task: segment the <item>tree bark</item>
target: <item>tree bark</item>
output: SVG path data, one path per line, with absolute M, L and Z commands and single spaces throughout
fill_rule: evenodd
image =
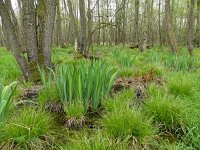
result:
M 173 52 L 176 53 L 180 52 L 179 51 L 179 48 L 177 43 L 176 40 L 175 35 L 173 30 L 173 26 L 171 25 L 173 25 L 172 20 L 170 8 L 170 0 L 165 0 L 165 12 L 166 16 L 167 30 L 168 37 L 169 43 Z
M 43 51 L 42 49 L 44 59 L 44 63 L 45 67 L 50 68 L 51 68 L 52 64 L 51 63 L 51 49 L 53 38 L 54 23 L 56 11 L 56 1 L 54 0 L 47 0 L 46 3 L 46 12 L 44 30 L 44 38 Z
M 33 0 L 22 0 L 23 18 L 23 22 L 24 36 L 26 37 L 25 46 L 28 56 L 28 61 L 33 65 L 37 63 L 38 61 L 38 55 L 37 50 L 38 50 L 37 46 L 36 31 L 36 21 L 35 16 L 36 18 L 36 12 Z
M 15 31 L 13 21 L 12 23 L 11 17 L 9 13 L 9 11 L 6 6 L 3 0 L 0 0 L 0 14 L 4 28 L 3 27 L 4 31 L 2 32 L 6 32 L 3 34 L 6 35 L 8 40 L 9 45 L 22 71 L 25 78 L 26 79 L 28 79 L 30 75 L 30 73 L 28 69 L 28 65 L 25 58 L 23 56 L 20 52 L 20 46 L 18 38 Z
M 88 51 L 89 49 L 92 44 L 92 13 L 91 4 L 91 0 L 88 0 L 88 8 L 87 12 L 88 24 L 88 31 L 87 36 L 88 34 L 87 43 L 87 47 Z
M 161 0 L 159 0 L 159 5 L 158 3 L 159 7 L 158 12 L 158 17 L 159 31 L 159 44 L 162 45 L 163 45 L 162 41 L 162 37 L 161 24 Z
M 194 14 L 195 0 L 191 0 L 190 5 L 189 15 L 188 20 L 188 51 L 191 56 L 193 52 L 193 37 L 194 23 Z
M 197 0 L 197 21 L 196 34 L 196 43 L 197 47 L 200 47 L 200 0 Z
M 77 22 L 75 17 L 73 9 L 71 0 L 67 0 L 67 3 L 69 11 L 69 16 L 72 29 L 73 40 L 74 42 L 76 38 L 78 45 L 79 47 L 80 44 L 80 39 L 79 35 Z
M 145 0 L 145 6 L 143 14 L 143 31 L 142 38 L 143 36 L 142 42 L 140 48 L 140 49 L 142 52 L 146 50 L 147 49 L 148 35 L 147 36 L 148 28 L 147 29 L 148 21 L 148 13 L 147 15 L 148 11 L 148 0 Z
M 81 29 L 80 42 L 80 51 L 82 54 L 86 54 L 87 50 L 87 22 L 85 8 L 85 0 L 79 0 L 79 4 L 80 18 Z
M 62 24 L 61 20 L 62 22 L 61 17 L 60 2 L 60 0 L 57 0 L 57 7 L 56 12 L 57 10 L 56 17 L 56 45 L 60 47 L 64 47 L 64 43 L 62 33 Z

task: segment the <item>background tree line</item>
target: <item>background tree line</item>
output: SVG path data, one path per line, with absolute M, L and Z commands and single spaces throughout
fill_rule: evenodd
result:
M 193 47 L 200 47 L 200 0 L 72 0 L 0 0 L 0 14 L 1 18 L 0 29 L 0 44 L 11 49 L 17 60 L 26 78 L 34 77 L 37 72 L 37 64 L 47 67 L 51 67 L 51 49 L 52 45 L 60 47 L 65 47 L 71 45 L 78 45 L 74 48 L 85 56 L 89 49 L 94 45 L 117 45 L 121 44 L 126 45 L 130 45 L 134 48 L 138 48 L 142 51 L 154 45 L 169 46 L 174 53 L 179 53 L 180 49 L 180 46 L 187 46 L 190 54 L 192 54 Z

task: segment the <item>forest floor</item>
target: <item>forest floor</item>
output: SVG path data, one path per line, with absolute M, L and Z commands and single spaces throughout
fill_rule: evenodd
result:
M 96 71 L 94 67 L 99 67 L 97 75 L 99 75 L 99 79 L 90 76 L 81 83 L 94 79 L 90 87 L 87 85 L 82 89 L 72 83 L 80 83 L 73 80 L 66 82 L 66 84 L 72 84 L 72 91 L 76 91 L 80 94 L 82 90 L 87 90 L 83 95 L 91 89 L 90 95 L 98 96 L 91 92 L 98 91 L 93 83 L 97 83 L 107 89 L 108 84 L 101 83 L 108 80 L 103 78 L 102 73 L 108 66 L 114 70 L 117 74 L 111 89 L 108 94 L 102 95 L 106 91 L 99 93 L 100 101 L 92 101 L 92 106 L 87 107 L 80 105 L 70 105 L 66 107 L 62 100 L 72 98 L 67 96 L 68 89 L 62 94 L 57 86 L 57 78 L 51 78 L 54 74 L 62 75 L 62 69 L 57 72 L 52 70 L 50 75 L 41 72 L 42 83 L 38 85 L 24 81 L 18 65 L 10 52 L 4 48 L 0 48 L 0 79 L 4 80 L 5 86 L 17 80 L 19 82 L 13 98 L 14 105 L 6 119 L 0 122 L 0 149 L 64 149 L 74 150 L 78 149 L 87 150 L 103 150 L 152 149 L 181 149 L 200 149 L 200 60 L 200 49 L 195 49 L 192 57 L 188 55 L 187 51 L 184 47 L 180 55 L 174 55 L 168 48 L 154 47 L 142 53 L 137 49 L 132 49 L 120 46 L 99 46 L 92 49 L 91 53 L 97 60 L 85 59 L 73 51 L 73 48 L 54 48 L 52 58 L 56 68 L 59 66 L 67 66 L 65 77 L 71 75 L 76 75 L 76 65 L 92 63 L 93 61 L 98 62 L 104 62 L 105 66 L 101 64 L 87 65 L 82 65 L 88 69 L 84 75 L 92 74 Z M 81 75 L 77 79 L 82 79 L 82 74 L 78 71 Z M 78 95 L 74 93 L 74 97 L 82 97 Z M 106 77 L 111 72 L 107 72 Z M 72 74 L 68 74 L 72 70 Z

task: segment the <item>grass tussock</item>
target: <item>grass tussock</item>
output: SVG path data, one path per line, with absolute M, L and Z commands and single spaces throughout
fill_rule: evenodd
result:
M 155 131 L 151 125 L 151 120 L 150 120 L 146 118 L 139 112 L 134 110 L 126 109 L 122 109 L 120 110 L 116 110 L 106 114 L 101 121 L 102 121 L 102 125 L 105 127 L 107 131 L 111 136 L 121 138 L 129 137 L 134 137 L 138 139 L 140 139 L 148 136 L 152 136 L 155 132 Z
M 44 111 L 40 111 L 33 108 L 26 108 L 21 110 L 14 115 L 9 118 L 1 127 L 0 131 L 1 133 L 0 140 L 1 142 L 0 147 L 3 149 L 9 148 L 10 149 L 39 149 L 37 148 L 45 149 L 49 148 L 52 146 L 53 138 L 52 134 L 53 124 L 53 117 L 48 113 Z
M 145 102 L 144 110 L 147 116 L 152 117 L 153 117 L 153 121 L 155 125 L 159 127 L 161 134 L 164 133 L 172 134 L 178 137 L 180 131 L 181 137 L 183 133 L 184 134 L 185 134 L 187 125 L 188 125 L 187 114 L 187 105 L 180 100 L 179 98 L 175 98 L 174 96 L 164 95 L 158 95 L 152 97 Z

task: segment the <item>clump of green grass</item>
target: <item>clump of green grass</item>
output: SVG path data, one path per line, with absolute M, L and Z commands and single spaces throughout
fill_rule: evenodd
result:
M 149 97 L 151 97 L 151 98 L 160 96 L 160 97 L 164 96 L 167 92 L 167 88 L 164 86 L 160 86 L 156 84 L 150 84 L 148 87 L 148 91 L 147 92 Z
M 44 105 L 48 102 L 56 101 L 60 101 L 60 97 L 59 93 L 57 89 L 53 84 L 51 87 L 52 88 L 45 88 L 40 91 L 38 96 L 38 100 L 39 104 L 43 106 Z
M 118 57 L 117 59 L 122 66 L 127 67 L 132 67 L 133 63 L 134 63 L 135 59 L 136 56 L 131 56 L 133 55 L 129 56 L 125 54 L 125 55 Z
M 70 118 L 74 118 L 79 119 L 84 118 L 85 112 L 86 114 L 85 110 L 84 105 L 81 101 L 77 101 L 75 102 L 74 102 L 70 104 L 69 103 L 67 107 L 66 105 L 66 109 L 67 117 Z
M 1 132 L 0 141 L 1 141 L 0 148 L 5 149 L 48 149 L 51 147 L 52 141 L 53 139 L 51 134 L 52 132 L 53 122 L 53 118 L 50 114 L 46 112 L 41 110 L 37 110 L 33 108 L 26 108 L 21 110 L 14 115 L 9 118 L 1 127 L 0 132 Z
M 149 53 L 147 58 L 146 58 L 148 62 L 152 63 L 153 64 L 161 65 L 163 60 L 163 56 L 164 54 L 162 52 L 153 50 L 154 51 L 150 51 L 150 53 Z
M 187 105 L 181 101 L 179 99 L 169 95 L 159 95 L 151 97 L 149 100 L 148 99 L 145 103 L 145 105 L 144 109 L 147 115 L 147 116 L 152 117 L 156 125 L 162 126 L 161 127 L 161 131 L 164 127 L 164 129 L 171 130 L 175 131 L 181 128 L 185 128 L 185 127 L 187 124 Z
M 117 76 L 117 71 L 115 68 L 100 61 L 86 62 L 88 61 L 82 61 L 80 62 L 74 63 L 59 67 L 57 67 L 55 72 L 54 73 L 55 80 L 56 82 L 56 86 L 58 89 L 60 96 L 61 99 L 64 104 L 70 103 L 74 100 L 77 100 L 82 101 L 86 109 L 90 106 L 92 106 L 96 110 L 99 106 L 102 98 L 108 95 L 112 87 Z
M 167 86 L 168 84 L 169 93 L 170 93 L 176 96 L 187 97 L 192 97 L 195 93 L 195 87 L 193 83 L 193 81 L 191 81 L 191 78 L 186 76 L 184 73 L 180 73 L 182 74 L 173 75 L 169 80 Z
M 133 104 L 134 98 L 134 93 L 132 89 L 128 90 L 125 90 L 117 94 L 113 97 L 110 97 L 103 100 L 102 103 L 103 107 L 105 107 L 106 111 L 110 112 L 113 111 L 122 109 L 126 109 L 130 107 L 129 106 L 132 102 Z
M 118 76 L 121 77 L 132 77 L 134 74 L 134 70 L 130 68 L 121 68 L 119 71 Z
M 129 141 L 128 143 L 127 139 L 123 140 L 118 140 L 116 141 L 110 138 L 106 133 L 99 131 L 95 132 L 94 131 L 93 135 L 90 135 L 76 134 L 74 139 L 70 140 L 68 144 L 67 142 L 67 145 L 60 146 L 60 149 L 63 150 L 67 149 L 72 150 L 76 150 L 80 149 L 87 150 L 110 150 L 117 149 L 121 150 L 125 149 L 129 149 Z
M 166 58 L 164 65 L 165 63 L 165 66 L 173 70 L 178 71 L 188 71 L 192 69 L 194 69 L 196 61 L 195 58 L 188 55 L 169 55 L 167 59 Z
M 43 85 L 45 89 L 49 89 L 50 90 L 52 86 L 53 79 L 52 75 L 53 76 L 51 71 L 50 70 L 46 70 L 42 68 L 41 69 L 38 65 L 38 68 L 40 75 L 41 80 Z
M 152 136 L 155 132 L 155 131 L 151 125 L 151 120 L 149 120 L 146 118 L 138 111 L 127 109 L 122 109 L 120 110 L 116 110 L 106 114 L 102 119 L 101 121 L 103 126 L 105 127 L 107 131 L 111 136 L 120 138 L 133 137 L 140 139 L 145 137 Z
M 5 83 L 7 84 L 13 81 L 17 81 L 15 80 L 18 79 L 22 77 L 22 74 L 18 65 L 15 59 L 9 51 L 4 48 L 0 48 L 0 70 L 1 70 L 0 74 L 0 78 L 4 78 L 5 79 Z
M 83 101 L 75 101 L 71 103 L 66 104 L 68 105 L 66 106 L 65 107 L 65 111 L 67 115 L 67 120 L 65 124 L 65 126 L 71 129 L 78 129 L 83 128 L 83 127 L 85 123 L 85 115 L 86 111 L 83 103 L 81 102 Z

